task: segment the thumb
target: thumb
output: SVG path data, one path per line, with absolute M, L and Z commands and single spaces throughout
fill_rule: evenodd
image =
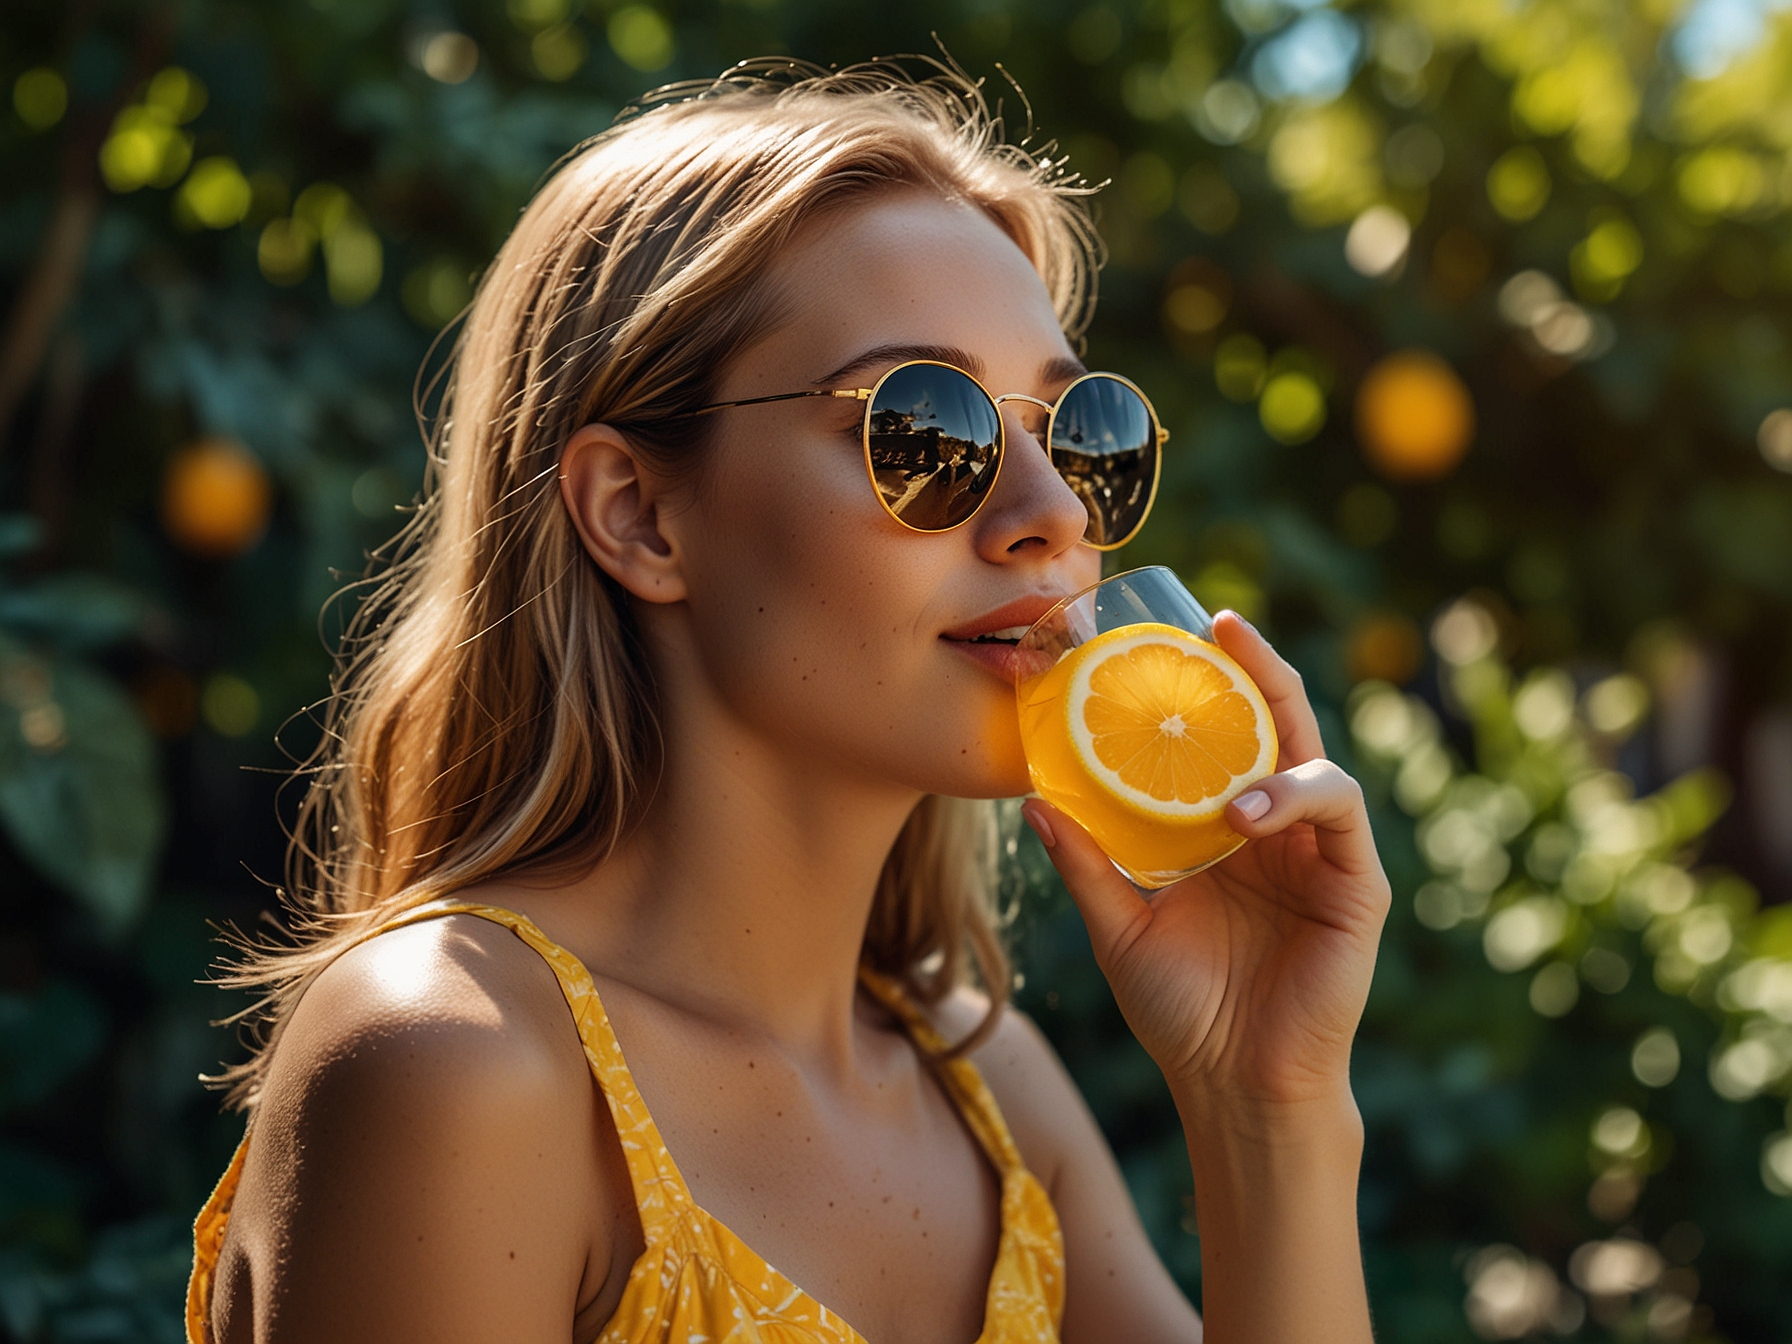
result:
M 1086 923 L 1097 960 L 1104 968 L 1113 966 L 1149 924 L 1153 909 L 1078 823 L 1038 798 L 1030 798 L 1022 805 L 1022 814 L 1038 836 Z

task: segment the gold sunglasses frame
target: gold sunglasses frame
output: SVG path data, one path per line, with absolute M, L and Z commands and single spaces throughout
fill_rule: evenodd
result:
M 1000 411 L 1004 402 L 1017 401 L 1040 407 L 1048 413 L 1043 447 L 1050 460 L 1052 433 L 1058 411 L 1076 388 L 1095 378 L 1117 381 L 1138 396 L 1149 418 L 1157 451 L 1153 463 L 1149 497 L 1137 524 L 1120 540 L 1104 543 L 1085 541 L 1093 550 L 1112 551 L 1132 541 L 1152 513 L 1162 474 L 1162 450 L 1171 435 L 1162 425 L 1149 398 L 1136 385 L 1122 375 L 1100 371 L 1084 373 L 1067 386 L 1054 403 L 1022 393 L 992 394 L 971 372 L 942 361 L 917 358 L 890 367 L 870 388 L 804 390 L 712 404 L 665 418 L 676 419 L 705 415 L 733 408 L 799 399 L 820 397 L 857 400 L 865 404 L 860 430 L 863 459 L 872 491 L 890 517 L 907 529 L 930 536 L 968 524 L 994 491 L 1007 457 L 1007 425 Z M 917 366 L 942 368 L 966 378 L 982 392 L 996 410 L 997 432 L 995 474 L 982 498 L 966 517 L 943 528 L 922 528 L 901 518 L 890 505 L 877 481 L 870 446 L 871 407 L 885 383 L 901 371 Z

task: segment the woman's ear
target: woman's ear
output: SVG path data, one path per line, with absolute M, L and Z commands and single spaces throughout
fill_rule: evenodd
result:
M 681 601 L 687 594 L 678 550 L 670 533 L 662 527 L 661 512 L 666 503 L 666 483 L 647 469 L 625 437 L 609 425 L 592 423 L 576 431 L 568 440 L 559 463 L 559 480 L 563 500 L 588 554 L 606 572 L 634 596 L 654 604 Z

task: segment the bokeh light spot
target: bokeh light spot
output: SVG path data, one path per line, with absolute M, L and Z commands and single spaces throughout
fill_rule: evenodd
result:
M 1267 370 L 1267 356 L 1262 343 L 1254 337 L 1244 333 L 1238 333 L 1222 339 L 1215 352 L 1215 377 L 1218 390 L 1230 400 L 1241 402 L 1254 401 L 1263 386 Z
M 1792 408 L 1780 408 L 1770 412 L 1762 421 L 1757 432 L 1757 442 L 1761 455 L 1768 465 L 1781 472 L 1792 473 Z
M 1566 929 L 1566 909 L 1558 898 L 1532 895 L 1500 909 L 1489 919 L 1483 930 L 1483 951 L 1490 965 L 1496 970 L 1510 972 L 1523 970 L 1556 945 Z
M 1440 136 L 1429 125 L 1415 124 L 1403 128 L 1392 134 L 1385 145 L 1383 155 L 1390 181 L 1399 187 L 1416 188 L 1425 186 L 1435 179 L 1441 171 L 1445 160 L 1445 146 Z
M 533 37 L 530 44 L 531 57 L 537 71 L 550 82 L 562 82 L 570 78 L 582 68 L 589 55 L 588 43 L 579 29 L 570 24 L 544 29 Z
M 1528 990 L 1528 999 L 1533 1011 L 1546 1018 L 1560 1018 L 1570 1012 L 1579 1000 L 1580 982 L 1572 966 L 1565 962 L 1553 961 L 1540 968 L 1533 977 Z
M 480 56 L 478 44 L 467 34 L 452 29 L 431 34 L 420 44 L 419 63 L 424 73 L 437 82 L 450 85 L 462 84 L 476 72 Z
M 560 25 L 566 18 L 570 8 L 570 0 L 507 0 L 506 9 L 513 23 L 524 32 L 533 34 Z
M 430 330 L 437 330 L 458 315 L 472 298 L 472 287 L 466 266 L 448 258 L 438 258 L 415 267 L 406 277 L 401 290 L 401 299 L 408 313 L 423 327 Z
M 1215 81 L 1201 98 L 1196 108 L 1195 123 L 1200 133 L 1211 142 L 1221 145 L 1235 145 L 1249 138 L 1261 123 L 1261 104 L 1255 92 L 1242 81 L 1228 78 Z
M 172 113 L 160 106 L 143 104 L 127 107 L 119 113 L 99 152 L 100 171 L 109 188 L 123 194 L 149 186 L 166 187 L 179 180 L 191 161 L 192 137 L 178 128 Z
M 1524 222 L 1539 213 L 1548 199 L 1551 187 L 1550 175 L 1540 153 L 1530 146 L 1517 146 L 1503 153 L 1489 171 L 1486 184 L 1489 200 L 1500 214 L 1512 222 Z
M 260 703 L 258 694 L 246 680 L 233 674 L 220 672 L 208 679 L 201 696 L 200 705 L 201 713 L 208 726 L 221 735 L 229 737 L 243 737 L 253 730 L 260 716 Z
M 153 733 L 164 739 L 178 739 L 191 731 L 197 719 L 199 692 L 191 676 L 177 666 L 167 663 L 153 664 L 137 678 L 134 689 L 138 710 Z
M 1499 634 L 1498 626 L 1491 612 L 1478 602 L 1465 598 L 1450 605 L 1435 621 L 1431 635 L 1433 647 L 1445 661 L 1459 667 L 1470 665 L 1488 657 L 1497 647 Z
M 1582 712 L 1587 722 L 1595 731 L 1608 736 L 1617 736 L 1630 732 L 1641 720 L 1649 705 L 1648 690 L 1640 678 L 1626 673 L 1620 673 L 1602 679 L 1590 687 L 1583 699 Z
M 1346 261 L 1356 272 L 1369 277 L 1383 277 L 1395 272 L 1405 259 L 1411 238 L 1411 227 L 1403 214 L 1387 205 L 1374 205 L 1357 216 L 1347 233 L 1344 246 Z
M 671 64 L 675 49 L 673 32 L 667 20 L 651 7 L 641 4 L 628 4 L 610 14 L 606 27 L 606 34 L 613 51 L 628 66 L 644 73 L 656 72 Z
M 329 291 L 333 301 L 342 306 L 355 306 L 368 300 L 378 291 L 383 274 L 383 247 L 377 235 L 359 219 L 352 219 L 342 224 L 325 237 L 323 245 Z
M 14 83 L 12 93 L 13 107 L 20 120 L 32 131 L 42 131 L 56 125 L 66 113 L 68 102 L 67 85 L 61 74 L 48 67 L 35 67 L 20 74 Z
M 277 218 L 270 221 L 263 227 L 258 241 L 257 254 L 258 265 L 264 277 L 276 285 L 289 286 L 299 284 L 308 273 L 317 239 L 311 227 L 301 219 Z
M 1767 189 L 1768 173 L 1759 159 L 1747 150 L 1731 145 L 1712 145 L 1682 160 L 1676 177 L 1680 197 L 1695 213 L 1708 216 L 1744 214 L 1755 206 Z
M 1666 1087 L 1678 1074 L 1681 1063 L 1681 1054 L 1675 1034 L 1666 1027 L 1656 1027 L 1644 1032 L 1637 1040 L 1632 1049 L 1630 1062 L 1633 1075 L 1644 1085 L 1653 1088 Z
M 1210 612 L 1230 608 L 1251 621 L 1261 620 L 1267 607 L 1266 595 L 1255 579 L 1238 564 L 1228 559 L 1217 559 L 1202 567 L 1189 581 L 1190 590 Z
M 170 66 L 159 71 L 149 82 L 144 97 L 145 105 L 163 112 L 176 124 L 184 124 L 198 116 L 208 103 L 209 95 L 205 85 L 190 72 L 180 66 Z
M 1776 1132 L 1763 1142 L 1761 1169 L 1763 1182 L 1769 1190 L 1778 1195 L 1785 1196 L 1792 1195 L 1792 1133 Z
M 1165 301 L 1165 315 L 1173 327 L 1184 334 L 1195 335 L 1211 331 L 1222 322 L 1227 312 L 1226 302 L 1211 288 L 1196 281 L 1178 287 L 1170 292 Z
M 1411 680 L 1422 667 L 1425 649 L 1422 633 L 1411 619 L 1399 612 L 1370 612 L 1355 623 L 1346 641 L 1346 660 L 1348 673 L 1353 683 L 1374 679 L 1401 686 Z
M 1271 376 L 1264 385 L 1259 404 L 1259 418 L 1265 430 L 1280 443 L 1292 445 L 1308 441 L 1323 427 L 1326 417 L 1325 395 L 1313 376 L 1299 371 L 1288 371 Z
M 229 438 L 207 437 L 187 445 L 171 459 L 164 474 L 160 511 L 165 532 L 183 549 L 207 559 L 226 559 L 252 548 L 265 531 L 271 504 L 271 488 L 265 469 L 241 444 Z
M 1395 481 L 1437 480 L 1455 468 L 1468 450 L 1475 428 L 1474 407 L 1466 386 L 1447 362 L 1429 351 L 1414 349 L 1390 355 L 1371 368 L 1359 389 L 1356 408 L 1357 433 L 1369 462 L 1383 475 Z
M 210 229 L 225 229 L 237 224 L 247 215 L 253 200 L 253 192 L 249 182 L 233 159 L 223 156 L 211 156 L 196 164 L 176 195 L 175 204 L 177 219 Z

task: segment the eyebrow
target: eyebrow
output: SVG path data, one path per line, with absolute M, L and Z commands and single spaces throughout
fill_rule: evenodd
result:
M 948 364 L 969 372 L 981 382 L 987 379 L 987 370 L 983 361 L 970 352 L 952 346 L 925 344 L 892 343 L 870 348 L 815 382 L 818 387 L 835 385 L 874 368 L 885 368 L 912 361 L 925 360 Z M 1038 376 L 1041 384 L 1048 386 L 1071 381 L 1089 372 L 1080 360 L 1069 356 L 1055 356 L 1042 365 Z

